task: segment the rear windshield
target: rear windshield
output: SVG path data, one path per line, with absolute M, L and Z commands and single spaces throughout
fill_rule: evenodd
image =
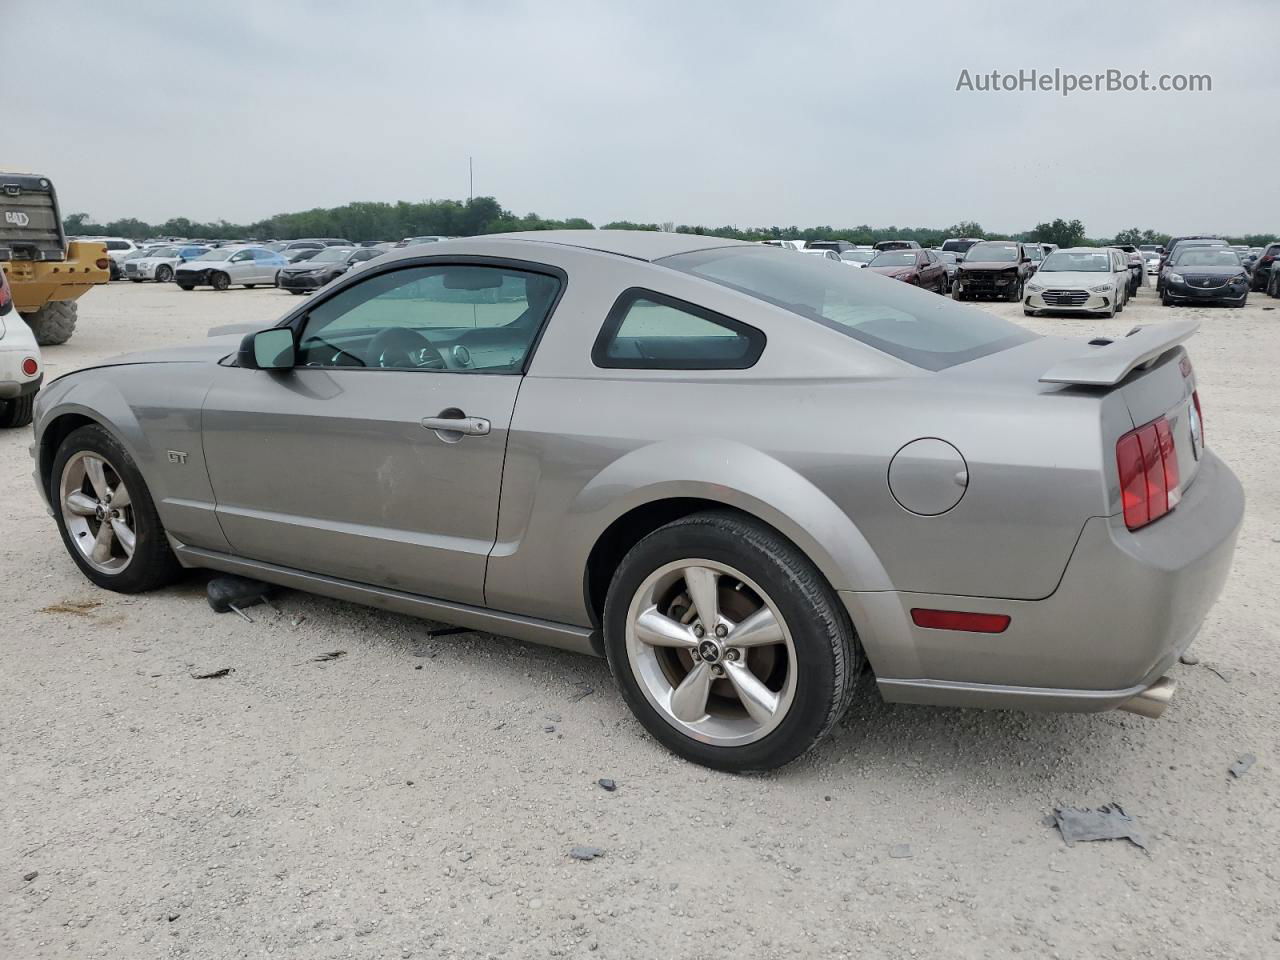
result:
M 869 266 L 874 267 L 912 266 L 916 265 L 916 255 L 914 251 L 907 250 L 905 251 L 888 251 L 878 254 L 874 259 L 870 261 Z
M 936 371 L 985 356 L 1036 338 L 1033 333 L 981 310 L 968 307 L 867 270 L 850 270 L 814 257 L 796 257 L 758 245 L 750 248 L 719 248 L 663 258 L 661 264 L 745 293 L 839 332 L 917 367 Z

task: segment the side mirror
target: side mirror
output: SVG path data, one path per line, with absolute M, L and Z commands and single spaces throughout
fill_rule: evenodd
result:
M 964 262 L 965 258 L 965 254 L 956 254 L 956 262 L 959 263 Z
M 248 369 L 279 370 L 292 369 L 296 363 L 296 355 L 293 330 L 287 327 L 270 329 L 248 334 L 242 340 L 238 351 L 237 362 L 240 367 Z

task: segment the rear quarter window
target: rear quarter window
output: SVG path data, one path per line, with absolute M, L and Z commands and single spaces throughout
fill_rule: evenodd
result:
M 765 335 L 757 328 L 690 303 L 642 288 L 634 288 L 623 292 L 610 311 L 593 347 L 592 358 L 596 366 L 607 368 L 692 370 L 747 369 L 756 363 L 765 347 Z

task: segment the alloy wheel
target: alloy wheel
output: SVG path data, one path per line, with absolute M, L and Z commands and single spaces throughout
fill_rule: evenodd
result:
M 86 562 L 94 569 L 105 574 L 119 574 L 130 564 L 136 547 L 136 531 L 134 511 L 130 494 L 119 472 L 102 455 L 84 450 L 68 460 L 63 470 L 59 488 L 59 503 L 65 525 L 72 541 Z
M 778 728 L 794 701 L 797 678 L 796 652 L 789 630 L 776 605 L 758 585 L 732 566 L 710 560 L 690 559 L 666 564 L 649 575 L 638 588 L 627 611 L 626 646 L 630 667 L 644 696 L 665 721 L 693 739 L 716 746 L 729 747 L 756 742 Z

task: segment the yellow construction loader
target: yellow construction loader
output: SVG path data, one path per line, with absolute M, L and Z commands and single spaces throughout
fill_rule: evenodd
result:
M 97 284 L 108 283 L 110 265 L 104 243 L 91 241 L 67 242 L 54 188 L 50 180 L 40 175 L 0 172 L 0 267 L 7 276 L 15 306 L 41 346 L 65 343 L 73 334 L 77 317 L 76 300 Z

